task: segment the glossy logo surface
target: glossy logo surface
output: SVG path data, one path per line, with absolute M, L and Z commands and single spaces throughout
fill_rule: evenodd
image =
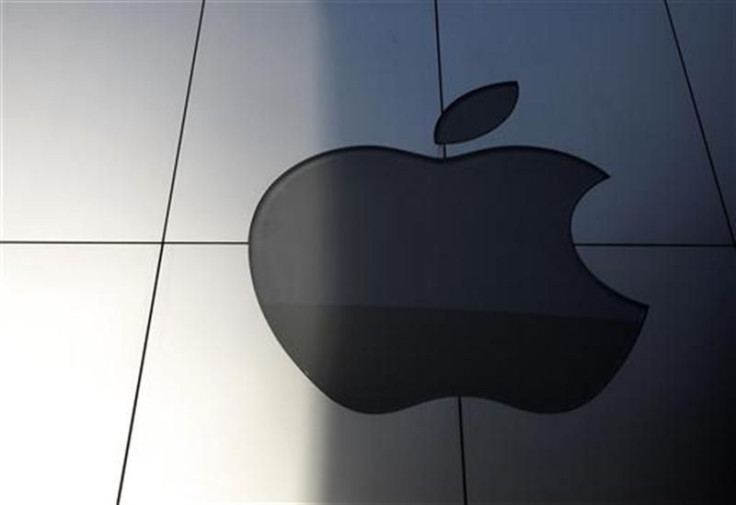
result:
M 581 406 L 596 396 L 618 371 L 635 343 L 646 315 L 646 306 L 619 295 L 595 278 L 580 260 L 572 242 L 570 224 L 575 205 L 588 190 L 608 176 L 598 168 L 570 154 L 528 146 L 499 147 L 450 158 L 433 158 L 385 147 L 359 146 L 322 153 L 293 167 L 276 180 L 262 198 L 251 224 L 249 239 L 250 268 L 259 304 L 276 338 L 305 375 L 331 399 L 353 410 L 374 413 L 394 411 L 436 398 L 451 396 L 479 396 L 533 412 L 561 412 Z M 441 116 L 435 128 L 435 141 L 442 145 L 470 140 L 495 128 L 512 112 L 518 97 L 518 84 L 511 82 L 482 87 L 456 100 Z

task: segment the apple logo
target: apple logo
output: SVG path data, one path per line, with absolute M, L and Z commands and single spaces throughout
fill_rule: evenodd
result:
M 349 409 L 369 413 L 391 412 L 433 399 L 451 396 L 481 397 L 533 412 L 562 412 L 584 405 L 602 391 L 622 365 L 638 337 L 647 312 L 646 306 L 616 293 L 591 274 L 577 254 L 571 237 L 570 220 L 579 198 L 608 176 L 589 162 L 562 152 L 529 146 L 504 146 L 448 158 L 434 158 L 386 147 L 358 146 L 325 152 L 301 162 L 284 173 L 267 190 L 258 205 L 249 230 L 249 254 L 251 273 L 258 302 L 274 335 L 297 366 L 327 396 Z M 510 115 L 518 99 L 518 83 L 506 82 L 480 88 L 458 98 L 441 115 L 435 129 L 435 142 L 442 145 L 471 140 L 494 129 Z

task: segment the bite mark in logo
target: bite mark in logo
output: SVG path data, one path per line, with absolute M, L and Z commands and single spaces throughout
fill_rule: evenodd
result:
M 608 175 L 590 163 L 564 152 L 528 146 L 499 147 L 443 159 L 377 146 L 357 146 L 322 153 L 293 166 L 272 184 L 258 205 L 249 233 L 250 268 L 258 301 L 273 332 L 290 357 L 318 388 L 335 401 L 355 411 L 374 413 L 396 411 L 428 400 L 450 396 L 478 396 L 534 412 L 561 412 L 581 406 L 596 396 L 619 370 L 636 341 L 646 315 L 646 306 L 620 295 L 594 277 L 577 256 L 569 224 L 578 199 Z M 509 117 L 518 99 L 518 83 L 508 82 L 480 88 L 460 97 L 441 114 L 434 131 L 438 145 L 467 141 L 489 132 Z

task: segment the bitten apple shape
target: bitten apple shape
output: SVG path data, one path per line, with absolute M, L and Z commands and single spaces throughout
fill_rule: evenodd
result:
M 326 152 L 299 163 L 276 180 L 261 199 L 252 222 L 249 237 L 250 266 L 256 294 L 268 324 L 286 352 L 311 381 L 330 398 L 348 408 L 367 413 L 391 412 L 433 399 L 451 396 L 478 396 L 534 412 L 561 412 L 581 406 L 596 396 L 618 371 L 635 343 L 646 315 L 646 306 L 621 296 L 594 277 L 579 259 L 571 239 L 570 221 L 577 202 L 588 190 L 607 177 L 600 169 L 577 157 L 554 150 L 523 146 L 498 147 L 442 160 L 384 147 L 358 146 Z M 441 144 L 470 140 L 496 127 L 513 111 L 518 95 L 517 83 L 502 83 L 478 89 L 456 100 L 439 118 L 434 139 Z

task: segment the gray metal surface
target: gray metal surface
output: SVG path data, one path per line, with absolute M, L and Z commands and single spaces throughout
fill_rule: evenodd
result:
M 440 2 L 439 14 L 444 94 L 445 104 L 473 88 L 492 82 L 518 80 L 520 97 L 515 111 L 504 125 L 482 139 L 447 150 L 453 154 L 490 146 L 510 144 L 535 145 L 562 150 L 584 158 L 608 173 L 612 178 L 588 194 L 578 206 L 573 221 L 573 235 L 577 242 L 725 243 L 730 240 L 663 2 Z
M 733 394 L 736 378 L 732 364 L 736 346 L 733 338 L 736 321 L 732 303 L 736 296 L 736 251 L 730 248 L 627 248 L 579 247 L 583 260 L 603 281 L 623 293 L 651 305 L 640 338 L 619 373 L 599 397 L 577 411 L 551 416 L 536 416 L 481 400 L 465 400 L 465 440 L 469 503 L 591 503 L 692 502 L 717 503 L 730 493 L 729 462 L 736 444 L 732 427 L 736 421 Z
M 672 1 L 669 5 L 702 123 L 716 174 L 728 211 L 733 230 L 736 230 L 736 2 L 730 1 L 694 2 L 688 1 Z
M 1 2 L 2 42 L 0 52 L 2 63 L 2 120 L 0 238 L 10 240 L 156 240 L 160 237 L 176 147 L 199 6 L 195 3 L 71 2 Z
M 326 150 L 357 144 L 386 145 L 427 154 L 439 153 L 431 140 L 435 121 L 440 111 L 432 2 L 241 2 L 208 4 L 204 19 L 199 59 L 194 78 L 191 105 L 170 224 L 171 240 L 245 240 L 252 215 L 262 194 L 279 175 L 302 160 Z
M 215 246 L 172 246 L 166 253 L 147 360 L 146 371 L 123 496 L 124 504 L 196 502 L 377 503 L 456 503 L 461 495 L 461 476 L 457 416 L 454 400 L 442 400 L 392 414 L 372 416 L 352 412 L 332 402 L 302 374 L 275 340 L 255 299 L 243 247 Z

